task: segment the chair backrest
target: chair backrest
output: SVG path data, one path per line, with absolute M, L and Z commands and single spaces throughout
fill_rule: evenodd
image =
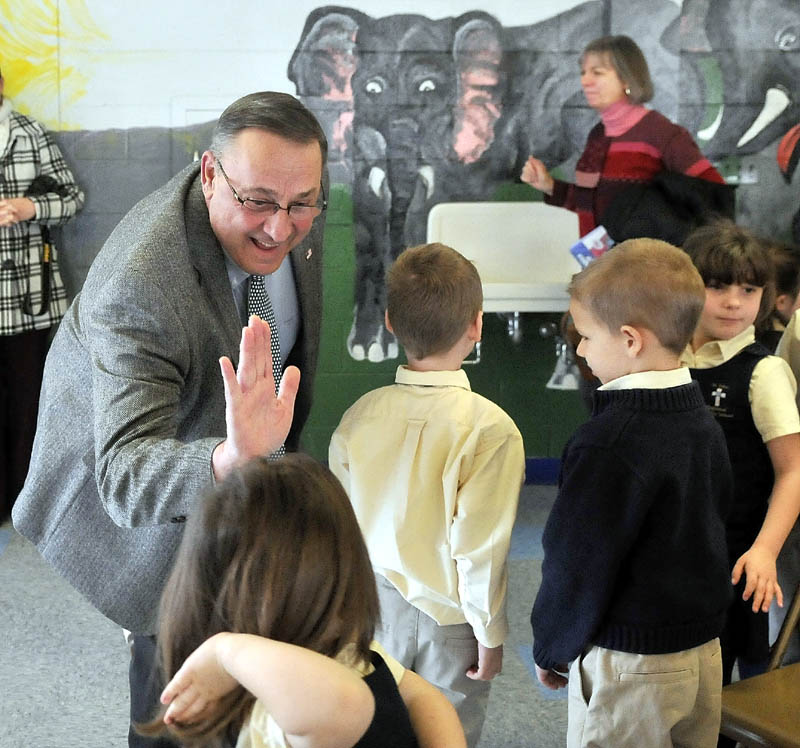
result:
M 474 262 L 484 283 L 556 282 L 566 284 L 580 267 L 570 253 L 570 248 L 579 238 L 577 215 L 571 211 L 537 202 L 464 202 L 438 204 L 431 209 L 428 219 L 427 242 L 439 241 L 452 247 Z
M 451 246 L 474 263 L 483 283 L 484 311 L 521 312 L 565 311 L 569 304 L 566 289 L 572 275 L 581 269 L 569 250 L 579 239 L 578 217 L 574 212 L 537 202 L 464 202 L 460 203 L 439 203 L 429 211 L 426 241 L 437 241 Z
M 800 622 L 800 583 L 799 581 L 794 591 L 792 600 L 782 625 L 778 636 L 771 650 L 768 670 L 773 670 L 777 668 L 781 665 L 786 652 L 791 635 L 797 629 Z

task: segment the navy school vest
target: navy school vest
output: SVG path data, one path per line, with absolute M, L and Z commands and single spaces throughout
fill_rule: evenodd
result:
M 725 363 L 715 367 L 704 369 L 690 369 L 692 378 L 699 383 L 704 398 L 724 433 L 733 470 L 734 482 L 734 496 L 726 524 L 729 557 L 732 563 L 751 546 L 763 523 L 774 481 L 774 473 L 768 451 L 754 423 L 748 395 L 751 377 L 757 363 L 771 353 L 760 342 L 749 345 Z

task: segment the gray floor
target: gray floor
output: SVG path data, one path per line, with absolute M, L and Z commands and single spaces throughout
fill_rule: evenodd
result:
M 29 543 L 5 523 L 0 529 L 0 748 L 125 748 L 128 722 L 127 649 L 120 629 L 98 613 L 48 567 Z M 509 613 L 512 632 L 505 646 L 503 672 L 493 683 L 487 720 L 479 748 L 554 748 L 566 744 L 566 696 L 563 690 L 554 694 L 539 686 L 533 675 L 529 613 L 540 578 L 542 527 L 555 492 L 551 487 L 527 486 L 523 492 L 510 555 Z

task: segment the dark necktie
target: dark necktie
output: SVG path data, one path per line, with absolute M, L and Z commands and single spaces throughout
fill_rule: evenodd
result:
M 278 328 L 271 303 L 268 295 L 264 286 L 264 277 L 260 275 L 250 275 L 249 282 L 247 307 L 248 317 L 254 314 L 269 324 L 270 332 L 270 344 L 272 359 L 272 366 L 275 383 L 275 389 L 277 393 L 282 374 L 282 366 Z M 285 454 L 285 448 L 283 444 L 272 456 L 279 456 Z

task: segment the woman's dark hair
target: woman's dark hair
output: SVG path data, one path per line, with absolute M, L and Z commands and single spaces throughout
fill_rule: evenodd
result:
M 757 327 L 772 311 L 775 297 L 774 268 L 769 252 L 761 240 L 748 230 L 727 219 L 721 219 L 695 229 L 685 240 L 683 248 L 690 256 L 707 287 L 712 283 L 731 284 L 748 284 L 763 288 L 760 307 L 755 323 Z
M 584 50 L 580 58 L 582 63 L 587 54 L 591 53 L 599 55 L 605 58 L 615 70 L 620 79 L 627 87 L 626 94 L 629 101 L 636 104 L 642 104 L 653 99 L 654 89 L 647 62 L 642 50 L 630 37 L 624 35 L 602 36 L 590 42 Z
M 775 269 L 775 287 L 777 295 L 787 295 L 796 297 L 800 291 L 800 250 L 796 247 L 787 243 L 768 240 L 764 240 L 773 261 Z
M 350 502 L 340 483 L 328 469 L 308 456 L 292 454 L 275 461 L 254 459 L 213 488 L 187 524 L 174 567 L 160 600 L 158 640 L 165 683 L 171 679 L 191 652 L 210 636 L 225 631 L 258 635 L 301 646 L 334 658 L 346 646 L 354 643 L 357 655 L 367 661 L 379 610 L 375 580 L 366 547 Z M 240 686 L 218 702 L 212 714 L 197 724 L 170 726 L 169 730 L 183 745 L 225 746 L 225 736 L 238 733 L 255 699 Z M 162 714 L 141 729 L 146 734 L 166 733 Z
M 790 310 L 800 292 L 800 252 L 795 246 L 778 240 L 762 238 L 762 242 L 766 248 L 773 263 L 774 273 L 775 298 L 769 315 L 762 320 L 757 328 L 757 337 L 786 325 L 791 314 L 784 306 L 778 307 L 778 298 L 782 296 L 791 298 Z

